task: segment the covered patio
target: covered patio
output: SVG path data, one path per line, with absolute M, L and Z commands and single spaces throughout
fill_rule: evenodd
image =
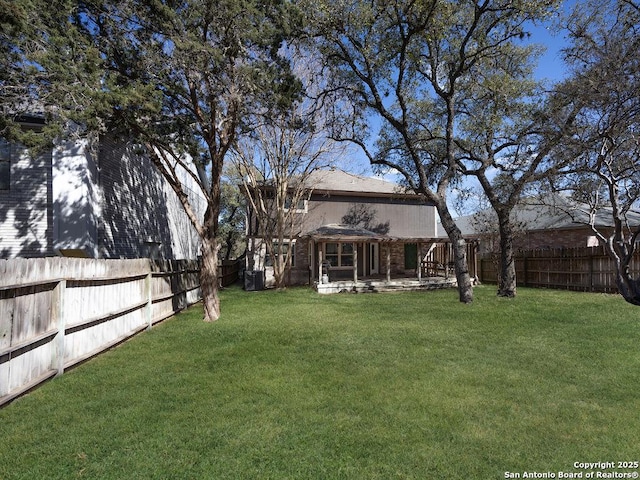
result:
M 310 255 L 311 281 L 319 293 L 362 292 L 376 292 L 406 290 L 426 290 L 455 287 L 456 283 L 451 262 L 447 258 L 448 248 L 443 248 L 442 239 L 422 238 L 398 238 L 351 225 L 331 224 L 322 226 L 304 235 L 310 242 L 309 249 Z

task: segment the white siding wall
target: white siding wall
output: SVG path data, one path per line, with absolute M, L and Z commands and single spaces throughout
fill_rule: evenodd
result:
M 194 259 L 199 253 L 199 239 L 174 192 L 148 159 L 134 146 L 105 136 L 100 142 L 83 140 L 63 142 L 50 153 L 32 157 L 26 150 L 13 147 L 10 190 L 0 190 L 0 258 L 52 256 L 58 254 L 96 258 L 129 258 L 152 257 L 172 259 Z M 182 176 L 192 203 L 201 219 L 207 204 L 194 181 L 184 171 Z
M 11 145 L 11 170 L 10 189 L 0 191 L 0 258 L 10 258 L 18 256 L 27 257 L 37 257 L 53 254 L 51 242 L 52 221 L 50 188 L 51 182 L 51 154 L 32 156 L 27 150 L 16 145 Z
M 199 250 L 199 240 L 194 228 L 183 209 L 176 195 L 148 158 L 142 154 L 137 146 L 106 137 L 101 140 L 100 151 L 100 169 L 99 178 L 102 195 L 102 216 L 99 229 L 101 256 L 105 258 L 130 258 L 154 256 L 170 259 L 196 258 Z M 206 204 L 203 198 L 197 195 L 193 180 L 185 174 L 183 180 L 196 211 L 202 218 Z
M 64 142 L 53 149 L 52 166 L 52 188 L 54 225 L 53 232 L 53 244 L 55 252 L 69 255 L 96 258 L 98 254 L 98 242 L 97 229 L 101 214 L 98 181 L 97 150 L 94 143 L 86 140 Z
M 177 196 L 169 184 L 163 181 L 164 187 L 164 194 L 167 201 L 167 209 L 168 221 L 171 232 L 172 249 L 174 253 L 175 258 L 193 259 L 197 258 L 200 253 L 200 241 L 196 231 L 183 209 L 182 205 Z M 201 220 L 203 219 L 206 208 L 206 201 L 195 182 L 187 173 L 183 172 L 179 176 L 182 182 L 185 187 L 191 204 Z

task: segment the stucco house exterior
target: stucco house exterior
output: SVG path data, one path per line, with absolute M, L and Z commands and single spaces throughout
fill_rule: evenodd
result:
M 314 171 L 306 183 L 309 187 L 309 196 L 296 207 L 298 232 L 288 248 L 293 254 L 291 269 L 287 278 L 287 284 L 319 284 L 336 281 L 375 278 L 421 277 L 423 269 L 418 267 L 433 253 L 437 241 L 437 213 L 435 207 L 421 196 L 408 192 L 397 184 L 380 179 L 360 176 L 337 169 Z M 247 269 L 264 271 L 267 287 L 273 282 L 273 273 L 262 239 L 259 225 L 249 211 L 248 220 L 248 244 Z
M 33 156 L 25 147 L 0 139 L 0 258 L 53 256 L 57 255 L 93 258 L 161 258 L 166 259 L 197 258 L 199 251 L 199 241 L 175 194 L 148 158 L 143 155 L 133 142 L 123 142 L 107 135 L 94 140 L 84 139 L 62 142 L 49 151 Z M 189 190 L 196 208 L 203 212 L 206 204 L 194 188 Z M 190 180 L 185 172 L 185 181 Z

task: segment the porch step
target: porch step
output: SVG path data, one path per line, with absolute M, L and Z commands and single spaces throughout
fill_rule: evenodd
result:
M 346 293 L 372 293 L 383 292 L 431 290 L 447 288 L 454 288 L 457 284 L 455 277 L 451 279 L 434 279 L 418 281 L 419 280 L 394 280 L 390 282 L 376 280 L 355 282 L 351 281 L 340 281 L 323 284 L 316 284 L 316 290 L 321 294 Z

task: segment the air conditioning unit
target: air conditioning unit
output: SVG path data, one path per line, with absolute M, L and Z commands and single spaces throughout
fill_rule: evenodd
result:
M 264 272 L 260 270 L 253 271 L 251 270 L 246 270 L 244 276 L 244 289 L 247 291 L 258 291 L 264 289 Z

